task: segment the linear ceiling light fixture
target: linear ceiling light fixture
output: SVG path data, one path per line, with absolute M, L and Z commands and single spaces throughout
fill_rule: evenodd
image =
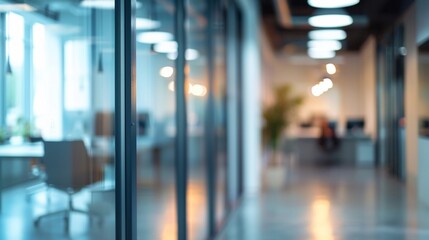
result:
M 83 0 L 80 4 L 80 6 L 88 8 L 96 8 L 100 9 L 111 10 L 115 9 L 115 0 Z M 136 8 L 140 8 L 142 4 L 140 2 L 136 2 Z
M 149 30 L 158 28 L 162 25 L 161 24 L 159 21 L 153 20 L 146 18 L 141 18 L 137 17 L 136 20 L 136 30 Z
M 315 14 L 308 19 L 309 24 L 314 27 L 329 28 L 342 27 L 350 25 L 354 22 L 353 21 L 352 17 L 347 14 L 344 10 L 340 9 L 321 9 L 315 11 Z
M 171 33 L 160 31 L 150 31 L 152 32 L 147 32 L 139 33 L 136 38 L 138 42 L 149 44 L 154 44 L 166 41 L 170 41 L 173 39 L 173 35 Z
M 335 57 L 336 55 L 335 51 L 331 50 L 322 49 L 316 48 L 309 48 L 307 53 L 310 58 L 317 59 L 330 59 Z
M 313 7 L 318 8 L 340 8 L 349 7 L 357 4 L 361 1 L 359 0 L 308 0 L 308 4 Z
M 165 42 L 161 42 L 154 45 L 154 51 L 158 52 L 159 53 L 173 53 L 177 52 L 178 48 L 178 45 L 176 41 L 163 41 Z
M 308 48 L 313 48 L 331 50 L 336 51 L 341 49 L 342 47 L 342 43 L 336 40 L 310 40 L 312 41 L 308 41 L 307 46 L 308 44 Z
M 324 30 L 313 30 L 309 32 L 308 37 L 313 40 L 342 40 L 346 39 L 347 35 L 345 31 L 340 29 L 328 29 Z

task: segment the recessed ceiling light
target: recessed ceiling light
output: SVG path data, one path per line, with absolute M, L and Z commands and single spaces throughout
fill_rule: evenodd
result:
M 153 29 L 158 28 L 162 25 L 161 24 L 159 21 L 155 21 L 150 19 L 144 18 L 136 18 L 136 29 L 139 30 L 149 30 Z
M 308 0 L 308 4 L 313 7 L 318 8 L 342 8 L 352 6 L 357 4 L 361 1 L 359 0 Z
M 309 32 L 309 38 L 315 40 L 342 40 L 346 39 L 347 35 L 345 31 L 340 29 L 329 29 L 325 30 L 313 30 Z
M 4 4 L 0 4 L 0 12 L 9 12 L 20 11 L 24 11 L 29 12 L 37 10 L 31 6 L 27 4 L 12 4 L 6 3 Z
M 332 75 L 336 73 L 336 66 L 334 64 L 330 63 L 329 63 L 327 64 L 326 65 L 326 69 L 327 73 Z
M 166 41 L 169 41 L 173 39 L 173 35 L 171 33 L 158 31 L 150 31 L 152 32 L 147 32 L 139 33 L 136 38 L 138 42 L 149 44 L 154 44 Z
M 329 78 L 324 78 L 322 82 L 324 85 L 325 86 L 329 89 L 331 89 L 333 87 L 333 83 L 331 79 Z
M 316 27 L 328 28 L 331 27 L 342 27 L 350 25 L 353 23 L 353 19 L 349 15 L 341 14 L 325 14 L 321 15 L 317 15 L 310 17 L 308 21 L 311 26 Z
M 312 40 L 308 42 L 308 48 L 317 48 L 329 50 L 335 50 L 333 51 L 340 50 L 342 47 L 342 43 L 336 40 Z
M 177 52 L 178 45 L 176 41 L 164 41 L 166 42 L 161 42 L 154 45 L 154 51 L 161 53 L 173 53 Z
M 311 90 L 312 94 L 317 97 L 321 95 L 323 92 L 324 91 L 320 88 L 319 84 L 317 84 L 313 86 Z
M 324 49 L 313 48 L 309 48 L 307 52 L 309 56 L 310 57 L 314 59 L 327 59 L 334 58 L 336 54 L 335 51 L 328 50 Z

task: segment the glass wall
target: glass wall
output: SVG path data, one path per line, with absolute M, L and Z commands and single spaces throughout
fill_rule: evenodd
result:
M 1 26 L 0 53 L 0 91 L 0 120 L 0 204 L 0 239 L 74 239 L 83 236 L 87 239 L 115 239 L 115 184 L 114 174 L 115 150 L 114 146 L 115 82 L 114 36 L 115 32 L 114 3 L 107 1 L 38 1 L 33 1 L 19 4 L 5 1 L 0 2 L 0 22 Z
M 215 234 L 226 220 L 230 202 L 237 199 L 238 192 L 228 199 L 228 178 L 240 176 L 238 168 L 233 174 L 228 173 L 230 147 L 238 148 L 229 142 L 230 131 L 237 131 L 237 120 L 229 121 L 231 104 L 238 105 L 239 89 L 229 92 L 228 64 L 238 67 L 239 57 L 230 58 L 228 45 L 226 0 L 204 1 L 140 0 L 136 1 L 102 0 L 54 0 L 48 1 L 31 0 L 18 4 L 14 1 L 0 1 L 0 128 L 0 239 L 116 239 L 118 229 L 128 236 L 136 235 L 138 239 L 176 239 L 185 231 L 188 239 L 206 239 Z M 233 191 L 239 192 L 236 182 Z
M 188 153 L 188 175 L 187 198 L 187 210 L 189 239 L 202 239 L 208 235 L 208 189 L 207 180 L 208 176 L 207 169 L 207 156 L 205 140 L 208 135 L 205 128 L 208 108 L 207 104 L 208 86 L 208 66 L 207 43 L 208 21 L 207 16 L 208 6 L 206 1 L 188 0 L 186 2 L 188 8 L 186 22 L 187 22 L 186 35 L 186 49 L 185 54 L 187 75 L 186 76 L 186 83 L 188 87 L 187 101 Z
M 174 13 L 171 8 L 174 8 L 174 4 L 151 0 L 139 1 L 136 11 L 136 102 L 137 132 L 137 235 L 137 239 L 174 239 L 177 235 L 176 201 L 175 192 L 176 188 L 175 177 L 175 142 L 176 130 L 175 77 L 175 57 L 177 57 L 177 44 L 174 40 Z

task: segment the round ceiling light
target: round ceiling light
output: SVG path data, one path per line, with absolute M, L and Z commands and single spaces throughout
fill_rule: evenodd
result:
M 330 63 L 329 63 L 327 64 L 326 65 L 326 69 L 327 73 L 331 75 L 335 74 L 337 70 L 336 71 L 336 66 L 334 64 Z
M 307 54 L 308 52 L 309 57 L 315 59 L 327 59 L 334 58 L 336 54 L 335 51 L 323 49 L 315 48 L 309 48 Z
M 308 4 L 313 7 L 318 8 L 342 8 L 352 6 L 357 4 L 361 1 L 359 0 L 308 0 Z
M 173 39 L 173 35 L 171 33 L 158 31 L 150 31 L 152 32 L 147 32 L 139 33 L 136 38 L 138 42 L 149 44 L 154 44 L 166 41 L 169 41 Z
M 342 27 L 350 25 L 353 23 L 353 19 L 349 15 L 341 14 L 324 14 L 320 15 L 317 15 L 310 17 L 308 21 L 311 26 L 316 27 L 326 28 L 337 27 Z
M 309 32 L 308 36 L 310 39 L 317 40 L 342 40 L 346 39 L 347 35 L 345 31 L 340 29 L 327 29 L 325 30 L 313 30 Z
M 342 43 L 336 40 L 312 40 L 308 42 L 308 48 L 314 48 L 330 50 L 335 50 L 333 51 L 340 50 L 342 47 Z
M 327 88 L 330 89 L 333 87 L 333 83 L 331 79 L 329 78 L 324 78 L 323 81 L 322 81 Z

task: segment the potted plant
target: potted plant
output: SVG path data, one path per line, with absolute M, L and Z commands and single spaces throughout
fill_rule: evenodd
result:
M 301 96 L 294 95 L 292 87 L 288 84 L 283 84 L 285 85 L 278 86 L 274 88 L 273 95 L 274 100 L 272 104 L 266 107 L 263 111 L 263 121 L 264 119 L 263 133 L 264 141 L 271 151 L 272 158 L 276 158 L 276 153 L 278 153 L 278 147 L 284 130 L 288 128 L 297 109 L 303 102 L 303 97 Z

